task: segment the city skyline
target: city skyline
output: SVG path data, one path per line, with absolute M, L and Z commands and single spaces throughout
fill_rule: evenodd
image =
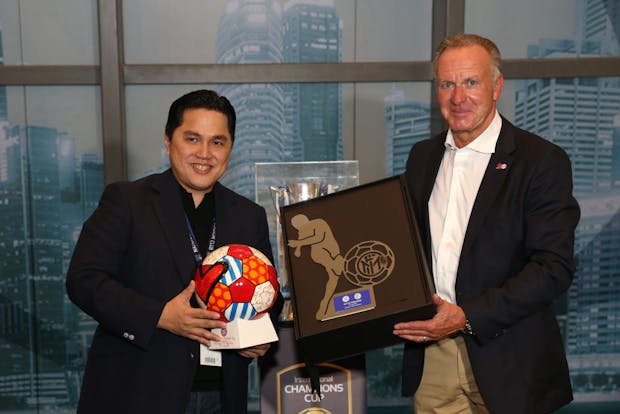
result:
M 76 401 L 81 371 L 95 323 L 70 304 L 64 295 L 64 274 L 80 225 L 96 205 L 103 186 L 103 163 L 101 159 L 101 126 L 97 116 L 99 92 L 93 87 L 8 87 L 0 86 L 0 254 L 8 259 L 0 263 L 0 345 L 5 352 L 0 357 L 0 397 L 30 395 L 25 405 L 71 406 Z M 620 176 L 620 96 L 619 79 L 551 79 L 514 81 L 504 99 L 517 125 L 531 129 L 567 149 L 575 169 L 575 193 L 583 210 L 575 248 L 579 268 L 561 317 L 577 400 L 620 401 L 620 333 L 618 297 L 620 266 L 617 259 L 620 195 L 616 182 Z M 250 193 L 253 162 L 303 160 L 304 154 L 319 147 L 331 149 L 317 155 L 326 159 L 344 159 L 342 131 L 347 110 L 340 101 L 348 96 L 341 86 L 305 91 L 297 85 L 258 85 L 214 85 L 229 94 L 239 113 L 239 144 L 245 139 L 249 145 L 234 148 L 244 159 L 233 168 L 242 172 L 236 186 Z M 409 149 L 415 141 L 428 137 L 430 122 L 429 100 L 408 92 L 408 85 L 391 84 L 378 87 L 386 93 L 376 97 L 382 106 L 377 113 L 385 123 L 377 126 L 386 136 L 386 151 L 377 157 L 385 176 L 401 172 Z M 212 37 L 214 47 L 221 47 L 218 63 L 237 63 L 250 60 L 312 61 L 312 55 L 290 53 L 295 35 L 312 39 L 315 31 L 281 33 L 276 37 L 264 27 L 278 28 L 282 23 L 282 11 L 269 15 L 253 33 L 262 36 L 258 42 L 234 43 L 229 28 L 222 28 L 222 37 Z M 570 30 L 576 33 L 604 33 L 603 37 L 536 39 L 524 51 L 538 58 L 572 55 L 618 53 L 608 27 L 603 30 Z M 373 404 L 399 404 L 398 385 L 387 380 L 386 373 L 399 375 L 399 347 L 373 352 L 373 361 L 389 361 L 394 366 L 369 367 L 369 378 L 383 394 L 368 393 Z M 84 104 L 89 127 L 75 129 L 40 113 L 53 109 L 59 119 Z M 331 132 L 331 142 L 304 146 L 300 136 L 324 135 Z M 166 157 L 158 146 L 156 156 L 145 161 L 153 170 L 165 165 Z M 27 100 L 30 114 L 12 119 L 11 111 L 2 112 L 2 108 L 23 106 Z M 331 39 L 345 47 L 344 33 L 335 31 L 319 40 L 329 47 Z M 321 98 L 333 104 L 323 114 L 313 103 Z M 159 118 L 161 132 L 148 145 L 155 147 L 163 137 L 163 119 Z M 562 111 L 568 100 L 571 104 L 570 128 Z M 166 88 L 167 97 L 176 97 L 181 86 Z M 328 22 L 344 18 L 332 8 Z M 340 59 L 343 52 L 339 45 L 329 59 Z M 222 21 L 228 23 L 240 15 L 228 14 Z M 601 15 L 587 20 L 607 24 Z M 251 376 L 255 399 L 257 372 Z M 4 375 L 7 370 L 18 375 L 19 380 Z M 167 106 L 171 100 L 160 99 L 158 105 Z M 335 113 L 336 124 L 325 117 Z M 235 39 L 243 42 L 243 29 Z M 304 112 L 316 114 L 303 120 Z M 4 38 L 0 30 L 0 53 Z M 137 134 L 137 125 L 129 127 Z

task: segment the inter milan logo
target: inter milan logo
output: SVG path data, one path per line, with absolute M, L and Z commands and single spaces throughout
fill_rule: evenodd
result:
M 376 306 L 373 287 L 381 283 L 388 278 L 394 269 L 395 261 L 395 256 L 391 248 L 385 243 L 374 240 L 367 240 L 356 244 L 343 256 L 340 252 L 340 247 L 328 222 L 321 218 L 311 219 L 301 213 L 291 218 L 291 224 L 298 232 L 298 240 L 290 239 L 287 244 L 294 249 L 293 254 L 297 257 L 301 256 L 302 247 L 309 246 L 311 259 L 325 269 L 328 277 L 325 287 L 325 292 L 316 312 L 316 319 L 322 321 L 372 309 Z M 359 288 L 336 293 L 338 281 L 342 274 L 352 284 Z
M 379 241 L 369 240 L 357 244 L 350 249 L 345 256 L 345 262 L 344 273 L 348 281 L 357 286 L 377 285 L 389 277 L 393 270 L 395 261 L 394 254 L 391 248 L 386 244 Z

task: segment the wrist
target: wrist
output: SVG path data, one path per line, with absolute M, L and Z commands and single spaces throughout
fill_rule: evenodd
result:
M 467 335 L 475 335 L 469 320 L 466 320 L 465 326 L 462 330 L 462 334 L 463 333 Z

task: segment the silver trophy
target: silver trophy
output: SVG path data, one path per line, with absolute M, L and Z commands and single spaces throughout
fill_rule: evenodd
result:
M 326 184 L 319 182 L 290 182 L 283 186 L 270 186 L 273 201 L 275 206 L 277 217 L 276 241 L 277 243 L 277 255 L 279 266 L 278 272 L 280 283 L 280 289 L 284 298 L 284 304 L 282 312 L 280 315 L 280 321 L 293 321 L 293 311 L 290 301 L 289 280 L 286 268 L 284 255 L 285 249 L 280 220 L 280 207 L 322 196 L 337 191 L 337 186 Z

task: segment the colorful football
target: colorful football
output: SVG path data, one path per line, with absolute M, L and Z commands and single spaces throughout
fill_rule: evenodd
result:
M 270 260 L 261 252 L 250 246 L 238 244 L 233 244 L 218 248 L 211 253 L 203 260 L 201 268 L 197 269 L 195 274 L 196 296 L 200 305 L 220 314 L 220 319 L 227 322 L 237 319 L 251 319 L 258 315 L 269 311 L 274 304 L 276 300 L 279 287 L 276 272 Z

